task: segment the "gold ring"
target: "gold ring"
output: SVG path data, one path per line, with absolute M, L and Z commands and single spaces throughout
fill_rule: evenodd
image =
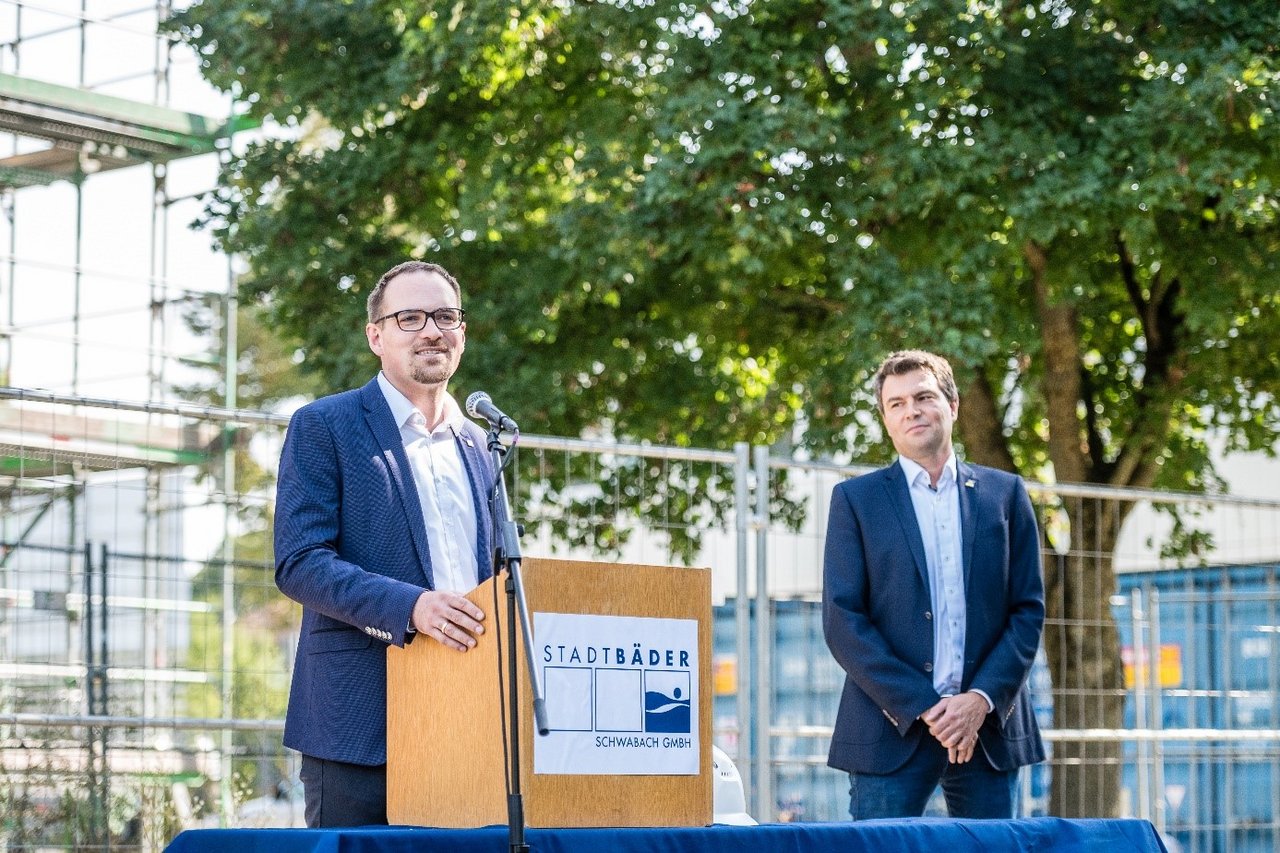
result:
M 440 624 L 439 629 L 442 634 L 446 634 L 446 629 L 448 625 L 448 620 L 442 620 Z

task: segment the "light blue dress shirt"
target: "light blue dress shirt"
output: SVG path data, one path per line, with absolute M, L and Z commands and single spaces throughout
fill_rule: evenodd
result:
M 966 613 L 959 501 L 956 485 L 956 459 L 951 453 L 935 486 L 930 484 L 930 475 L 921 465 L 902 456 L 900 462 L 908 481 L 910 494 L 925 551 L 933 610 L 934 642 L 933 686 L 941 696 L 960 693 L 963 673 Z

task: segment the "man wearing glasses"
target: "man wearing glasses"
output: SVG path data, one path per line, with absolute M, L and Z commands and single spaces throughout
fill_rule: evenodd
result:
M 310 828 L 386 824 L 386 645 L 402 646 L 418 635 L 463 653 L 474 646 L 485 614 L 461 595 L 491 575 L 487 494 L 494 477 L 483 430 L 468 420 L 446 388 L 465 350 L 465 314 L 457 281 L 439 265 L 410 261 L 386 271 L 368 297 L 367 341 L 381 362 L 381 372 L 362 388 L 319 399 L 299 410 L 291 420 L 280 462 L 275 529 L 276 581 L 281 591 L 304 606 L 283 744 L 301 752 L 306 821 Z

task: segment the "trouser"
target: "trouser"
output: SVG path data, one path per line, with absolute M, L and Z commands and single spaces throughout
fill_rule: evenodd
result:
M 303 754 L 300 775 L 304 790 L 306 824 L 310 828 L 348 827 L 387 824 L 386 809 L 386 765 L 368 766 L 317 758 Z
M 854 820 L 921 816 L 933 791 L 941 784 L 949 816 L 959 818 L 1013 818 L 1015 809 L 1017 770 L 1001 771 L 993 769 L 979 746 L 971 760 L 963 764 L 950 764 L 946 748 L 928 735 L 921 739 L 920 746 L 904 766 L 890 774 L 880 775 L 850 772 L 850 815 Z

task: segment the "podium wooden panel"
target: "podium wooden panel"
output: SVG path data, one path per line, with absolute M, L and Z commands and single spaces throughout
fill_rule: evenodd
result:
M 521 650 L 519 695 L 521 767 L 526 823 L 532 827 L 703 826 L 712 821 L 711 702 L 711 583 L 709 570 L 527 558 L 522 567 L 529 613 L 544 612 L 698 620 L 698 692 L 697 725 L 701 755 L 698 775 L 566 775 L 533 773 L 533 724 L 527 672 Z M 469 828 L 507 822 L 503 743 L 507 722 L 500 709 L 499 678 L 506 684 L 506 600 L 502 578 L 486 582 L 467 595 L 485 612 L 485 631 L 474 649 L 460 654 L 422 636 L 403 648 L 388 649 L 388 820 L 393 824 Z M 497 633 L 501 631 L 503 654 L 499 661 Z

